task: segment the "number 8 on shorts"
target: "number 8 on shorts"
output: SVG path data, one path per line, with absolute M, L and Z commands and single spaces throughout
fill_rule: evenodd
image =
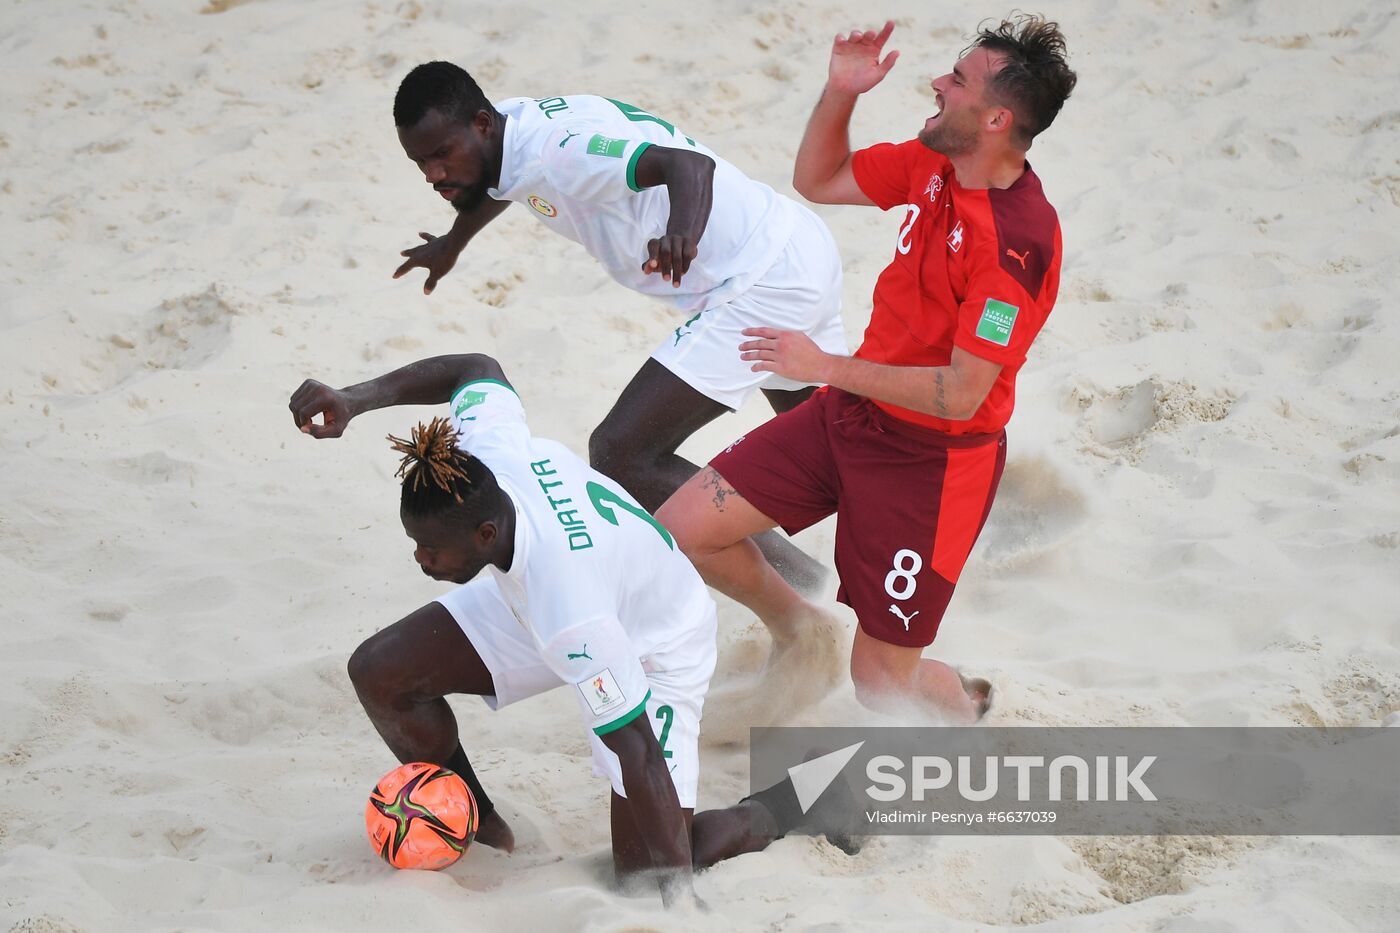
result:
M 885 578 L 885 590 L 894 600 L 905 600 L 913 595 L 917 587 L 916 576 L 923 567 L 923 560 L 917 552 L 906 548 L 896 552 L 893 559 L 893 567 Z

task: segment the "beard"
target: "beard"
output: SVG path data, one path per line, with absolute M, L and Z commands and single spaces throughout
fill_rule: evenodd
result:
M 470 211 L 483 202 L 486 197 L 489 186 L 484 181 L 474 186 L 462 188 L 461 194 L 450 202 L 454 209 L 460 212 Z
M 975 126 L 959 126 L 954 120 L 941 120 L 938 125 L 919 131 L 917 138 L 926 147 L 947 156 L 952 156 L 966 154 L 974 149 L 978 140 L 978 134 Z

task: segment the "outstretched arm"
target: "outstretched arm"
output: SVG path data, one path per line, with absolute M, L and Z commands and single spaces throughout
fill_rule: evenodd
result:
M 647 188 L 665 184 L 670 198 L 670 213 L 665 236 L 648 241 L 648 259 L 643 265 L 644 273 L 658 272 L 677 288 L 698 252 L 698 245 L 706 227 L 712 206 L 714 161 L 702 153 L 653 145 L 644 150 L 636 163 L 635 180 L 638 187 Z
M 952 421 L 969 420 L 975 415 L 995 383 L 1003 365 L 979 357 L 955 345 L 948 366 L 927 367 L 882 364 L 856 358 L 825 353 L 805 334 L 765 327 L 744 329 L 744 335 L 753 338 L 740 344 L 741 358 L 753 363 L 752 370 L 772 372 L 799 381 L 829 384 L 853 393 Z
M 628 804 L 632 810 L 635 824 L 643 830 L 664 903 L 669 906 L 686 899 L 694 899 L 690 833 L 660 746 L 646 716 L 642 714 L 620 729 L 601 735 L 601 741 L 619 758 Z
M 854 31 L 847 36 L 838 35 L 834 41 L 829 66 L 828 80 L 806 128 L 794 165 L 793 187 L 811 201 L 819 203 L 873 205 L 858 185 L 852 173 L 848 128 L 857 97 L 880 82 L 894 65 L 899 53 L 893 50 L 881 60 L 882 50 L 894 27 L 890 20 L 879 33 Z
M 293 393 L 289 404 L 296 426 L 303 432 L 317 438 L 339 437 L 353 418 L 367 411 L 400 405 L 426 405 L 447 403 L 455 389 L 468 382 L 479 379 L 493 379 L 509 385 L 499 362 L 484 353 L 440 356 L 421 360 L 374 379 L 338 390 L 318 381 L 308 379 Z M 317 415 L 323 416 L 321 425 L 314 422 Z
M 399 254 L 407 258 L 394 272 L 393 278 L 399 278 L 415 267 L 425 268 L 429 271 L 423 287 L 425 294 L 431 294 L 440 278 L 451 270 L 460 254 L 470 240 L 491 221 L 504 212 L 511 202 L 497 200 L 487 197 L 472 209 L 459 212 L 449 233 L 439 238 L 420 230 L 419 236 L 427 242 L 419 246 L 406 249 Z

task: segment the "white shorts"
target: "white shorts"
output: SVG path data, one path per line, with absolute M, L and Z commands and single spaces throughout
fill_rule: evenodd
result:
M 646 715 L 661 745 L 682 808 L 695 808 L 699 769 L 698 741 L 704 700 L 716 662 L 716 619 L 713 601 L 707 599 L 707 617 L 694 626 L 687 638 L 641 659 L 651 692 Z M 532 636 L 517 619 L 501 595 L 495 580 L 487 574 L 438 598 L 465 633 L 492 676 L 496 695 L 482 698 L 493 710 L 566 685 L 544 662 Z M 619 759 L 592 731 L 588 729 L 595 775 L 608 777 L 616 794 L 626 798 Z
M 767 372 L 752 372 L 752 363 L 740 359 L 739 344 L 749 339 L 741 333 L 747 327 L 766 326 L 807 333 L 825 352 L 844 355 L 848 352 L 841 314 L 842 270 L 838 249 L 826 225 L 813 212 L 801 207 L 791 239 L 770 268 L 755 284 L 728 302 L 704 310 L 677 327 L 650 356 L 697 391 L 735 411 L 755 389 L 797 390 L 807 385 Z

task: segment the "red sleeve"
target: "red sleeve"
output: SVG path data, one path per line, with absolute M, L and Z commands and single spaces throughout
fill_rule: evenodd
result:
M 933 155 L 916 139 L 899 144 L 882 143 L 855 152 L 852 157 L 853 176 L 859 187 L 876 205 L 885 210 L 910 202 L 911 176 L 914 168 L 924 154 Z
M 1048 313 L 1048 304 L 1033 299 L 1022 284 L 1002 267 L 995 254 L 997 240 L 993 234 L 990 246 L 983 244 L 971 252 L 967 295 L 958 308 L 958 322 L 953 344 L 978 357 L 1003 365 L 1018 366 L 1023 363 L 1032 343 L 1044 324 Z

